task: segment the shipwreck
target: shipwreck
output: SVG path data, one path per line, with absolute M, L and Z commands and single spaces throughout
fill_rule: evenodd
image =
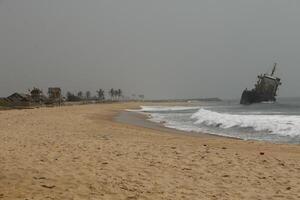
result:
M 257 83 L 255 84 L 255 88 L 251 90 L 245 89 L 242 94 L 240 102 L 240 104 L 248 105 L 253 103 L 268 102 L 275 102 L 278 90 L 278 88 L 282 83 L 281 84 L 281 79 L 275 76 L 276 69 L 277 65 L 277 63 L 275 63 L 271 74 L 266 74 L 260 75 L 259 74 Z

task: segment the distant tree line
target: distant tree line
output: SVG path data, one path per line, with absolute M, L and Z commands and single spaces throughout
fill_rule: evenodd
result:
M 80 91 L 76 94 L 69 92 L 67 92 L 66 96 L 66 100 L 69 101 L 79 101 L 90 100 L 105 101 L 106 99 L 106 94 L 104 90 L 102 89 L 100 89 L 96 91 L 96 95 L 92 97 L 92 93 L 90 91 L 86 91 L 84 94 L 82 91 Z M 124 92 L 120 89 L 116 89 L 112 88 L 107 93 L 109 96 L 111 101 L 119 101 L 123 99 L 124 98 L 123 93 Z
M 111 98 L 111 100 L 121 100 L 119 99 L 123 97 L 123 93 L 121 89 L 118 89 L 116 90 L 112 88 L 109 92 L 109 94 Z

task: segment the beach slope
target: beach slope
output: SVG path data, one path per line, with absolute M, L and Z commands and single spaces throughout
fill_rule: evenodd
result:
M 131 199 L 248 199 L 300 199 L 300 146 L 237 140 L 219 137 L 211 137 L 177 134 L 171 132 L 146 128 L 115 122 L 114 117 L 121 111 L 127 108 L 137 108 L 139 103 L 124 103 L 122 104 L 107 104 L 72 106 L 23 110 L 0 111 L 0 199 Z

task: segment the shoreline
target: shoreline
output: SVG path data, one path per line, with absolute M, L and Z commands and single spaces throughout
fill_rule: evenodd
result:
M 180 134 L 186 136 L 200 137 L 215 138 L 219 138 L 237 140 L 242 140 L 242 139 L 226 136 L 216 135 L 208 133 L 200 132 L 184 131 L 173 128 L 171 128 L 167 127 L 162 124 L 150 121 L 148 116 L 146 114 L 128 111 L 121 111 L 114 117 L 114 121 L 118 122 L 119 123 L 127 124 L 140 127 L 158 131 L 170 133 L 175 134 Z
M 284 141 L 276 141 L 260 139 L 244 139 L 227 135 L 223 135 L 221 134 L 204 132 L 188 131 L 178 129 L 165 126 L 164 125 L 162 121 L 162 123 L 150 121 L 150 114 L 139 112 L 123 110 L 116 114 L 116 115 L 113 119 L 115 122 L 131 125 L 150 129 L 175 134 L 181 134 L 186 136 L 201 137 L 205 137 L 220 138 L 233 140 L 260 142 L 282 145 L 296 145 L 300 146 L 300 142 Z M 168 104 L 164 104 L 164 106 L 170 106 L 178 105 L 182 106 L 191 105 L 182 103 L 180 104 L 175 104 L 171 102 L 169 105 Z M 161 104 L 152 103 L 151 106 L 160 106 Z

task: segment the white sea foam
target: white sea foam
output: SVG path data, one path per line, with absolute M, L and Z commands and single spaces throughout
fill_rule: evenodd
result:
M 198 112 L 194 113 L 191 118 L 196 120 L 195 124 L 201 125 L 218 127 L 223 129 L 236 128 L 252 128 L 256 131 L 263 131 L 284 136 L 300 136 L 300 116 L 282 115 L 257 115 L 253 114 L 249 115 L 240 115 L 236 114 L 220 113 L 208 110 L 201 108 Z
M 170 116 L 161 114 L 153 113 L 150 116 L 149 120 L 153 122 L 159 123 L 164 125 L 166 127 L 175 129 L 183 131 L 192 132 L 199 132 L 206 131 L 202 128 L 200 128 L 196 126 L 191 123 L 180 121 L 180 122 L 170 119 Z
M 239 138 L 247 140 L 250 139 L 284 142 L 299 143 L 300 133 L 300 115 L 285 115 L 284 112 L 273 111 L 254 111 L 250 110 L 246 112 L 237 112 L 233 114 L 224 112 L 218 112 L 210 110 L 210 107 L 194 107 L 172 106 L 167 107 L 165 106 L 143 106 L 138 110 L 129 110 L 149 115 L 149 120 L 155 122 L 159 123 L 167 127 L 189 132 L 196 132 L 207 133 L 224 136 Z
M 146 112 L 160 112 L 167 111 L 165 112 L 170 111 L 180 111 L 189 110 L 200 109 L 200 107 L 190 107 L 184 106 L 186 107 L 180 106 L 141 106 L 141 109 L 137 110 L 127 110 L 129 111 Z

